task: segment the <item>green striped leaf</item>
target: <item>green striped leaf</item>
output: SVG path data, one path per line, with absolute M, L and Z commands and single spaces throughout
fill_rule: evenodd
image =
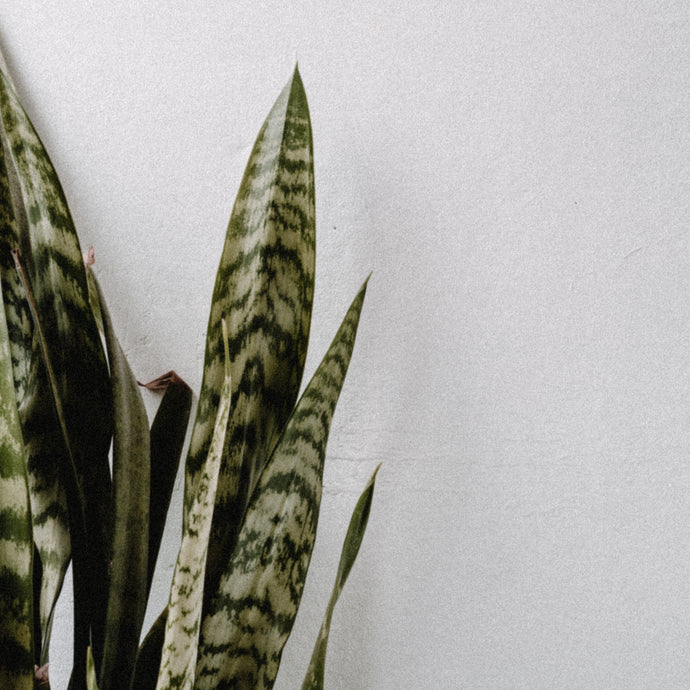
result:
M 62 450 L 62 461 L 56 472 L 65 490 L 68 512 L 70 540 L 75 552 L 86 555 L 88 551 L 88 533 L 83 488 L 80 482 L 65 421 L 64 410 L 55 373 L 31 286 L 17 251 L 13 250 L 13 254 L 30 309 L 36 339 L 39 344 L 41 359 L 46 380 L 44 401 L 46 406 L 44 413 L 52 413 L 52 417 L 56 422 L 55 447 Z M 84 565 L 85 559 L 79 558 L 74 561 L 73 575 L 75 595 L 74 602 L 75 620 L 75 659 L 85 655 L 89 632 L 88 608 L 93 604 L 92 593 L 95 583 L 88 579 Z M 52 625 L 52 611 L 47 636 L 49 636 Z M 34 567 L 34 577 L 38 576 L 40 570 Z M 83 599 L 78 599 L 77 592 L 82 593 Z M 34 591 L 39 588 L 34 582 Z M 44 639 L 44 647 L 49 642 Z M 47 663 L 42 668 L 48 669 Z
M 114 410 L 113 465 L 114 519 L 113 548 L 106 630 L 100 676 L 100 689 L 107 690 L 118 688 L 129 689 L 129 676 L 134 666 L 146 608 L 147 595 L 150 475 L 150 441 L 147 415 L 138 385 L 114 332 L 112 321 L 102 292 L 94 276 L 90 276 L 96 288 L 107 348 L 113 390 Z
M 232 388 L 227 331 L 223 321 L 225 349 L 225 376 L 211 446 L 197 482 L 193 503 L 186 520 L 171 587 L 157 690 L 176 688 L 191 690 L 194 684 L 199 632 L 202 612 L 204 578 L 216 489 L 230 410 Z
M 0 136 L 0 268 L 3 284 L 2 288 L 5 307 L 18 406 L 22 406 L 25 402 L 32 361 L 33 345 L 31 318 L 24 290 L 16 272 L 11 252 L 20 247 L 23 237 L 28 237 L 28 230 L 21 200 L 21 192 L 15 170 L 11 162 L 11 157 L 5 137 Z
M 321 496 L 323 467 L 330 424 L 349 363 L 366 288 L 366 282 L 352 304 L 333 342 L 296 407 L 257 485 L 236 545 L 203 621 L 200 643 L 196 685 L 199 690 L 222 688 L 269 688 L 273 686 L 284 644 L 289 636 L 300 601 L 315 537 Z
M 233 408 L 228 423 L 207 565 L 207 589 L 212 592 L 237 536 L 251 492 L 280 433 L 286 423 L 299 392 L 307 346 L 313 298 L 315 235 L 313 155 L 312 133 L 306 97 L 298 69 L 279 96 L 260 131 L 249 160 L 231 216 L 216 281 L 208 327 L 203 380 L 188 458 L 184 505 L 191 506 L 200 469 L 209 448 L 223 381 L 221 319 L 225 318 L 229 329 Z
M 37 643 L 40 664 L 48 662 L 48 644 L 53 611 L 70 557 L 70 541 L 68 529 L 66 498 L 58 479 L 58 467 L 67 462 L 62 445 L 39 352 L 38 339 L 34 338 L 32 320 L 25 291 L 15 268 L 12 251 L 21 245 L 21 237 L 28 237 L 26 220 L 21 203 L 21 193 L 14 166 L 5 164 L 9 157 L 6 138 L 0 136 L 0 273 L 17 403 L 24 437 L 29 476 L 34 539 L 39 555 L 35 562 L 38 591 L 37 604 L 42 634 Z
M 65 407 L 67 425 L 75 446 L 96 447 L 109 443 L 111 397 L 105 359 L 95 322 L 89 306 L 86 276 L 78 240 L 58 178 L 40 141 L 9 84 L 0 76 L 0 115 L 2 119 L 2 139 L 6 141 L 9 156 L 6 167 L 12 166 L 16 174 L 21 199 L 12 199 L 14 208 L 23 207 L 26 217 L 28 237 L 18 236 L 19 246 L 34 292 L 39 315 L 47 336 L 47 344 Z M 89 417 L 94 417 L 92 430 L 80 430 L 74 418 L 78 410 L 90 410 Z M 79 384 L 92 383 L 92 389 L 80 390 L 80 395 L 74 394 Z M 79 362 L 84 371 L 75 371 L 75 362 Z M 97 412 L 106 413 L 102 420 L 97 419 Z
M 0 687 L 32 690 L 34 681 L 33 596 L 33 544 L 27 474 L 21 430 L 15 395 L 8 331 L 3 303 L 0 299 L 0 650 Z
M 86 647 L 90 637 L 98 659 L 102 646 L 108 588 L 95 585 L 107 582 L 112 503 L 108 458 L 112 422 L 110 385 L 106 362 L 92 313 L 89 307 L 85 273 L 78 241 L 60 184 L 47 154 L 6 78 L 0 74 L 0 131 L 15 224 L 28 281 L 33 287 L 38 318 L 43 327 L 45 349 L 54 372 L 54 379 L 78 478 L 78 486 L 70 486 L 71 475 L 65 468 L 66 457 L 55 422 L 55 409 L 47 398 L 46 371 L 38 362 L 35 331 L 29 369 L 27 390 L 32 400 L 20 402 L 23 434 L 30 454 L 29 469 L 32 479 L 32 503 L 36 486 L 43 492 L 42 478 L 46 474 L 49 495 L 41 498 L 41 507 L 51 506 L 64 509 L 66 495 L 69 521 L 71 525 L 76 596 L 75 649 L 75 684 L 81 684 L 85 670 Z M 45 572 L 55 554 L 61 559 L 64 554 L 64 535 L 51 530 L 42 560 Z M 45 431 L 52 443 L 39 442 L 40 448 L 32 451 L 34 438 Z M 82 512 L 86 517 L 87 532 L 78 526 Z M 40 530 L 34 531 L 40 553 L 42 549 Z M 59 589 L 61 578 L 53 578 L 51 589 Z M 60 573 L 62 561 L 55 567 Z
M 342 550 L 335 583 L 322 625 L 315 646 L 309 667 L 301 690 L 323 690 L 326 652 L 332 617 L 335 606 L 355 561 L 365 532 L 372 504 L 376 476 L 381 465 L 379 465 L 359 498 L 352 515 Z

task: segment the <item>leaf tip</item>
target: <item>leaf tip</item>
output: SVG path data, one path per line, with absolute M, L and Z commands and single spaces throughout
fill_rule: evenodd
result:
M 304 86 L 299 69 L 299 65 L 296 60 L 292 76 L 288 83 L 286 88 L 290 96 L 290 100 L 297 99 L 297 102 L 304 102 L 306 107 L 306 95 Z

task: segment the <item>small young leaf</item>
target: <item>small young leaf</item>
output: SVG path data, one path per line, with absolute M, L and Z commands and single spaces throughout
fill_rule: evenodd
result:
M 98 686 L 94 659 L 90 645 L 87 650 L 86 671 L 86 686 L 87 690 L 99 690 Z
M 380 464 L 376 469 L 360 497 L 354 509 L 344 543 L 342 551 L 335 583 L 327 609 L 314 649 L 310 664 L 301 690 L 323 690 L 324 680 L 325 661 L 329 632 L 334 608 L 357 556 L 366 528 L 373 499 L 375 480 Z

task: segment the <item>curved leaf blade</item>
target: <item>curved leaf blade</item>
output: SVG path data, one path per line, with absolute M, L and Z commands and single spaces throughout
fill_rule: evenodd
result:
M 109 443 L 111 398 L 107 366 L 93 315 L 90 308 L 86 275 L 79 243 L 59 181 L 48 156 L 14 92 L 0 72 L 0 115 L 2 122 L 1 136 L 7 145 L 5 149 L 18 178 L 22 205 L 26 212 L 28 238 L 19 237 L 20 246 L 29 248 L 21 253 L 34 291 L 38 312 L 44 329 L 52 363 L 57 373 L 61 396 L 65 406 L 68 428 L 76 446 L 84 446 L 84 452 L 98 448 Z M 85 431 L 74 417 L 81 412 L 90 410 L 94 428 Z M 79 387 L 89 383 L 85 390 Z M 75 371 L 77 361 L 80 367 Z
M 305 360 L 313 299 L 315 238 L 313 151 L 312 134 L 306 95 L 297 69 L 276 101 L 258 135 L 235 202 L 216 279 L 207 335 L 204 375 L 187 464 L 184 504 L 191 505 L 199 468 L 208 451 L 223 380 L 221 321 L 224 317 L 229 329 L 233 407 L 228 426 L 218 488 L 207 570 L 208 589 L 212 591 L 235 540 L 253 488 L 298 396 Z
M 112 502 L 108 456 L 112 423 L 110 382 L 105 358 L 88 300 L 85 272 L 76 234 L 58 178 L 41 142 L 5 76 L 0 73 L 0 137 L 14 184 L 10 184 L 15 212 L 19 210 L 23 222 L 18 224 L 19 243 L 31 283 L 35 291 L 37 312 L 45 334 L 49 358 L 54 370 L 69 440 L 86 502 L 80 505 L 79 492 L 62 484 L 62 490 L 68 492 L 67 504 L 71 523 L 76 524 L 80 512 L 85 511 L 89 533 L 72 542 L 76 587 L 79 591 L 78 618 L 75 625 L 75 683 L 82 684 L 85 671 L 86 648 L 90 637 L 97 660 L 102 650 L 107 588 L 89 587 L 90 582 L 107 582 Z M 36 400 L 23 427 L 27 446 L 39 427 L 38 418 L 51 416 L 50 407 L 45 400 Z M 32 460 L 61 467 L 65 458 L 35 456 Z M 43 465 L 36 474 L 50 471 Z M 38 387 L 45 387 L 45 373 Z
M 264 688 L 273 687 L 283 647 L 291 631 L 302 593 L 315 537 L 321 496 L 323 467 L 330 424 L 350 360 L 366 288 L 366 282 L 354 300 L 332 344 L 302 396 L 277 444 L 256 488 L 237 542 L 202 625 L 196 686 L 200 690 L 226 686 Z
M 333 611 L 358 554 L 368 521 L 372 503 L 376 476 L 381 465 L 378 465 L 360 497 L 353 512 L 345 538 L 334 586 L 303 685 L 301 690 L 323 690 L 324 684 L 325 659 Z
M 41 631 L 41 640 L 36 640 L 40 664 L 47 663 L 51 622 L 57 597 L 61 589 L 71 552 L 68 523 L 66 497 L 58 477 L 58 467 L 69 462 L 61 448 L 60 430 L 52 413 L 52 404 L 38 347 L 38 339 L 34 337 L 32 319 L 27 299 L 12 257 L 12 251 L 21 245 L 21 235 L 27 236 L 26 223 L 16 171 L 11 164 L 7 164 L 9 154 L 6 139 L 0 135 L 0 272 L 16 398 L 24 440 L 28 471 L 34 539 L 39 557 L 35 562 L 38 594 L 37 601 Z

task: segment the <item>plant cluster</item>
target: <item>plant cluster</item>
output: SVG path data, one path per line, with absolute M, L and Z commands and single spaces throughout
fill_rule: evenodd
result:
M 107 305 L 92 268 L 93 253 L 85 261 L 58 177 L 0 59 L 0 402 L 0 688 L 48 687 L 48 656 L 55 605 L 71 562 L 74 587 L 74 639 L 71 689 L 271 688 L 298 609 L 316 535 L 327 437 L 352 352 L 367 283 L 357 294 L 321 364 L 299 398 L 310 327 L 314 286 L 315 236 L 313 145 L 307 100 L 297 68 L 273 106 L 256 140 L 231 215 L 214 288 L 207 332 L 203 378 L 186 457 L 182 535 L 167 606 L 140 644 L 148 596 L 192 406 L 192 391 L 173 371 L 148 385 L 165 392 L 150 426 L 137 382 L 115 335 Z M 373 494 L 375 472 L 353 512 L 334 588 L 303 688 L 322 688 L 327 639 L 333 608 L 355 559 L 366 526 Z

